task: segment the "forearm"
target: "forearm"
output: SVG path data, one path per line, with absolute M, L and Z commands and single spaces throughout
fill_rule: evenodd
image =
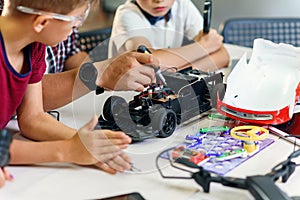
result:
M 10 164 L 31 164 L 47 162 L 63 162 L 67 160 L 65 157 L 65 151 L 66 153 L 69 146 L 66 141 L 46 142 L 39 142 L 23 141 L 14 139 L 11 145 L 10 150 L 11 155 Z
M 200 69 L 201 71 L 212 72 L 217 70 L 228 66 L 230 59 L 230 57 L 227 51 L 223 46 L 217 51 L 201 59 L 199 59 L 191 64 L 182 67 L 184 68 L 190 66 L 191 66 L 194 68 Z
M 28 86 L 24 97 L 22 103 L 17 110 L 18 123 L 21 131 L 25 136 L 33 140 L 55 140 L 69 138 L 75 134 L 75 130 L 72 129 L 65 126 L 59 122 L 54 118 L 48 114 L 44 112 L 43 107 L 42 94 L 41 90 L 42 87 L 40 82 L 35 84 L 31 84 Z M 59 98 L 59 96 L 56 97 Z
M 76 130 L 66 126 L 59 122 L 54 118 L 48 114 L 46 113 L 41 113 L 41 114 L 33 116 L 22 116 L 18 117 L 19 126 L 23 136 L 32 140 L 39 141 L 50 141 L 55 140 L 68 139 L 72 137 L 76 134 Z
M 163 65 L 172 66 L 179 68 L 188 64 L 192 63 L 209 55 L 209 54 L 202 46 L 197 43 L 191 43 L 193 44 L 186 45 L 179 48 L 166 49 L 158 50 L 154 50 L 153 53 L 156 57 L 157 56 Z
M 72 70 L 73 69 L 78 68 L 83 64 L 85 60 L 89 60 L 88 55 L 86 52 L 82 51 L 79 52 L 72 56 L 68 57 L 69 58 L 65 61 L 64 66 L 64 71 Z
M 43 102 L 44 110 L 47 111 L 55 109 L 61 107 L 90 92 L 88 88 L 86 88 L 82 82 L 80 80 L 77 75 L 78 71 L 78 68 L 64 72 L 56 74 L 47 74 L 43 76 L 42 82 L 43 98 Z
M 230 56 L 228 52 L 224 46 L 223 44 L 222 47 L 217 51 L 209 55 L 210 58 L 217 68 L 218 69 L 225 68 L 223 67 L 228 67 L 228 65 L 230 61 Z
M 195 42 L 191 44 L 183 46 L 178 48 L 164 49 L 153 49 L 150 42 L 146 38 L 142 37 L 137 37 L 127 40 L 122 48 L 124 48 L 128 51 L 137 49 L 138 46 L 142 44 L 148 47 L 151 51 L 154 56 L 158 58 L 161 66 L 173 66 L 179 68 L 183 68 L 198 60 L 208 56 L 209 52 L 206 51 L 199 43 Z
M 91 165 L 100 162 L 104 163 L 109 161 L 112 166 L 120 165 L 115 170 L 123 171 L 125 169 L 131 169 L 129 164 L 130 160 L 122 151 L 122 149 L 126 148 L 131 141 L 130 138 L 123 133 L 110 131 L 111 135 L 104 130 L 93 130 L 97 122 L 97 118 L 95 115 L 87 124 L 79 129 L 78 133 L 71 138 L 66 140 L 62 140 L 41 142 L 26 141 L 14 139 L 10 147 L 11 159 L 9 164 L 33 164 L 37 163 L 60 162 L 71 163 L 83 165 Z

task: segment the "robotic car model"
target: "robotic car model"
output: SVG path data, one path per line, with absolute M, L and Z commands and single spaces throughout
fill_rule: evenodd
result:
M 103 109 L 103 113 L 99 118 L 99 123 L 98 128 L 116 130 L 122 130 L 131 137 L 133 141 L 139 141 L 156 136 L 164 138 L 171 136 L 177 125 L 202 113 L 211 109 L 211 93 L 215 85 L 223 83 L 223 77 L 222 73 L 210 74 L 188 68 L 175 73 L 166 71 L 162 73 L 168 85 L 168 87 L 161 84 L 151 84 L 142 92 L 135 96 L 132 100 L 128 102 L 122 97 L 113 95 L 108 98 L 105 103 Z

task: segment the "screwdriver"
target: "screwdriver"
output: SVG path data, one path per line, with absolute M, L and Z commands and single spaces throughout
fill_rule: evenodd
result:
M 153 67 L 155 71 L 156 76 L 159 78 L 164 86 L 168 86 L 167 85 L 166 81 L 163 75 L 162 74 L 161 69 L 160 71 L 160 66 L 156 67 L 157 68 Z M 150 50 L 145 46 L 144 45 L 140 45 L 137 50 L 137 52 L 149 54 L 152 54 Z

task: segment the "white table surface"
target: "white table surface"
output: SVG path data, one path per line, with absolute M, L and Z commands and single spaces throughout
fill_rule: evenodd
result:
M 155 159 L 158 153 L 167 148 L 173 146 L 182 142 L 186 134 L 193 133 L 200 127 L 211 126 L 213 122 L 206 119 L 202 120 L 195 118 L 190 122 L 178 127 L 176 131 L 171 137 L 162 139 L 158 138 L 149 139 L 143 142 L 130 145 L 126 151 L 131 157 L 136 168 L 142 170 L 138 172 L 128 172 L 111 175 L 96 169 L 69 164 L 64 164 L 52 163 L 40 165 L 28 166 L 9 166 L 8 168 L 16 179 L 11 183 L 8 181 L 4 188 L 0 189 L 0 199 L 20 199 L 24 200 L 29 199 L 94 199 L 133 192 L 139 192 L 147 199 L 177 199 L 175 200 L 187 199 L 191 200 L 198 199 L 254 199 L 248 191 L 226 187 L 213 183 L 209 194 L 203 193 L 201 187 L 197 185 L 194 180 L 184 180 L 162 179 L 155 167 Z M 242 177 L 267 173 L 278 163 L 283 160 L 294 150 L 294 146 L 290 143 L 275 136 L 270 135 L 275 141 L 274 143 L 227 174 L 227 176 Z M 62 122 L 74 128 L 79 128 L 89 120 L 93 114 L 100 115 L 103 103 L 112 92 L 96 96 L 91 93 L 68 105 L 59 109 Z M 292 196 L 300 196 L 300 169 L 296 169 L 295 173 L 291 176 L 287 183 L 283 184 L 278 181 L 280 188 Z M 251 54 L 251 49 L 230 45 L 226 45 L 232 58 L 238 58 L 242 56 L 245 51 Z M 162 163 L 163 170 L 169 174 L 178 175 L 183 173 L 170 168 L 167 163 Z M 131 98 L 135 93 L 118 92 L 117 94 Z

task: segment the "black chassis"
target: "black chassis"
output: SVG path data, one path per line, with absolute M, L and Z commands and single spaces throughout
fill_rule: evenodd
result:
M 134 142 L 157 136 L 158 137 L 168 137 L 173 134 L 177 125 L 200 114 L 209 110 L 213 107 L 211 101 L 215 97 L 214 90 L 215 85 L 223 84 L 223 73 L 216 73 L 210 74 L 189 68 L 176 72 L 163 72 L 168 87 L 158 84 L 151 84 L 147 89 L 135 96 L 132 100 L 128 102 L 120 96 L 110 96 L 106 101 L 103 107 L 103 114 L 99 116 L 99 123 L 96 128 L 99 129 L 121 130 L 131 137 Z

